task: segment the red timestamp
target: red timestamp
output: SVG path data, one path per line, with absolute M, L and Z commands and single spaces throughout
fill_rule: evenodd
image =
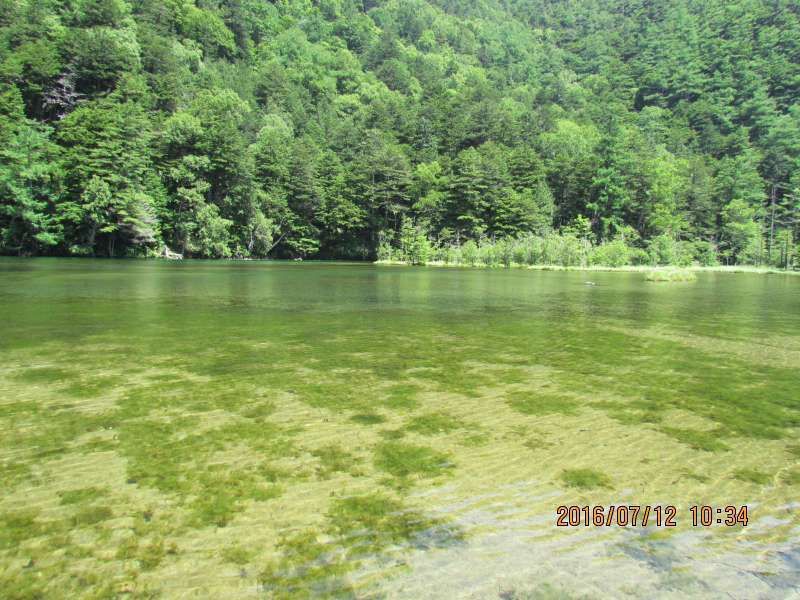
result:
M 677 507 L 670 505 L 663 506 L 639 505 L 624 505 L 568 506 L 562 505 L 557 508 L 557 516 L 556 525 L 560 527 L 591 526 L 599 527 L 606 526 L 632 527 L 654 525 L 658 527 L 676 527 Z
M 645 527 L 652 525 L 659 527 L 678 527 L 678 509 L 673 505 L 599 505 L 593 506 L 563 505 L 556 508 L 557 515 L 556 526 L 563 527 L 593 526 L 598 527 Z M 749 520 L 748 505 L 716 507 L 696 505 L 689 507 L 693 527 L 709 527 L 714 525 L 737 526 L 747 526 Z
M 748 509 L 747 505 L 738 506 L 729 505 L 722 507 L 703 506 L 691 506 L 689 510 L 692 520 L 693 527 L 709 527 L 714 525 L 737 526 L 747 526 L 749 520 Z

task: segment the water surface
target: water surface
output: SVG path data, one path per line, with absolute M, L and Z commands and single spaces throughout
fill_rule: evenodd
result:
M 695 283 L 651 284 L 640 274 L 380 267 L 363 264 L 232 262 L 161 262 L 0 259 L 0 587 L 15 597 L 309 597 L 378 598 L 701 597 L 784 598 L 800 586 L 800 393 L 800 277 L 702 272 Z M 559 504 L 674 504 L 678 509 L 678 528 L 556 528 L 554 511 Z M 749 526 L 692 528 L 689 505 L 749 505 Z

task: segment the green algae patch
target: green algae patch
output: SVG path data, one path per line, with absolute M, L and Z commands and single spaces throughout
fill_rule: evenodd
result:
M 238 545 L 233 545 L 223 549 L 221 554 L 223 561 L 240 566 L 246 565 L 252 562 L 255 556 L 254 550 Z
M 428 436 L 440 434 L 447 434 L 459 429 L 465 429 L 469 428 L 469 424 L 464 421 L 449 414 L 438 412 L 415 416 L 406 425 L 406 429 L 419 434 Z
M 396 410 L 407 410 L 415 408 L 420 404 L 417 398 L 419 387 L 413 384 L 398 383 L 393 385 L 388 388 L 381 403 L 388 408 Z
M 662 408 L 651 402 L 644 400 L 626 402 L 616 401 L 598 401 L 592 403 L 592 407 L 602 410 L 612 418 L 625 425 L 657 424 L 661 423 L 664 417 Z
M 767 473 L 753 469 L 737 469 L 733 474 L 734 479 L 759 485 L 765 485 L 773 481 L 773 476 Z
M 463 446 L 469 448 L 474 448 L 484 446 L 490 443 L 492 438 L 490 434 L 486 432 L 482 432 L 480 433 L 475 433 L 467 435 L 459 439 L 459 443 Z
M 13 549 L 20 545 L 24 541 L 44 535 L 47 531 L 46 526 L 37 519 L 38 515 L 38 511 L 28 510 L 24 510 L 0 515 L 0 531 L 3 533 L 0 536 L 0 548 L 5 549 Z
M 86 506 L 78 510 L 72 517 L 71 521 L 72 527 L 92 526 L 114 518 L 114 514 L 110 507 L 106 506 Z
M 599 471 L 587 468 L 581 468 L 577 469 L 572 469 L 564 470 L 560 477 L 561 481 L 566 485 L 570 487 L 586 490 L 601 488 L 612 488 L 612 481 L 607 475 Z
M 661 427 L 659 431 L 689 446 L 694 449 L 709 452 L 713 452 L 728 451 L 730 448 L 722 440 L 722 434 L 721 430 L 706 431 L 668 427 Z
M 64 368 L 54 367 L 32 367 L 12 374 L 12 378 L 22 383 L 33 384 L 57 384 L 77 378 L 79 376 L 76 372 Z
M 577 405 L 574 399 L 566 396 L 532 391 L 518 391 L 509 394 L 507 402 L 510 407 L 520 413 L 527 415 L 568 414 L 572 414 L 576 411 Z
M 136 557 L 142 570 L 147 571 L 151 571 L 159 567 L 164 560 L 168 552 L 163 540 L 158 539 L 151 542 L 142 547 Z
M 357 553 L 375 553 L 389 546 L 419 541 L 427 545 L 436 545 L 451 544 L 461 540 L 462 534 L 456 529 L 446 526 L 445 521 L 428 517 L 420 512 L 408 509 L 399 501 L 382 494 L 346 498 L 335 502 L 329 513 L 330 522 L 334 531 L 349 540 L 352 545 L 350 550 Z
M 550 448 L 553 444 L 542 437 L 532 436 L 523 441 L 523 445 L 530 450 L 536 451 Z
M 463 557 L 459 543 L 478 565 L 514 552 L 514 544 L 485 547 L 483 535 L 495 529 L 494 508 L 514 514 L 503 526 L 511 537 L 543 533 L 560 545 L 566 538 L 552 527 L 553 494 L 592 496 L 594 501 L 746 504 L 758 493 L 758 517 L 779 517 L 800 486 L 800 411 L 796 390 L 800 338 L 793 331 L 797 295 L 784 279 L 699 273 L 695 285 L 645 285 L 642 274 L 593 274 L 597 287 L 584 286 L 585 275 L 565 273 L 403 270 L 403 285 L 372 267 L 318 266 L 235 265 L 185 263 L 178 274 L 137 262 L 83 261 L 68 266 L 85 275 L 98 265 L 116 274 L 111 281 L 98 276 L 80 291 L 81 309 L 68 318 L 53 310 L 76 303 L 75 287 L 51 283 L 52 303 L 11 275 L 0 281 L 7 309 L 20 317 L 6 324 L 0 374 L 0 563 L 0 587 L 23 597 L 150 597 L 197 594 L 224 597 L 250 591 L 265 597 L 381 597 L 387 582 L 415 574 L 420 559 L 449 568 Z M 763 533 L 751 526 L 741 532 L 768 550 L 792 536 L 798 519 Z M 719 530 L 709 532 L 708 554 L 736 549 Z M 753 310 L 769 310 L 770 319 L 753 319 Z M 613 542 L 617 530 L 598 534 Z M 611 545 L 612 560 L 626 559 Z
M 242 413 L 242 415 L 248 418 L 258 420 L 262 420 L 272 415 L 275 411 L 275 404 L 271 402 L 259 402 L 245 409 Z
M 800 486 L 800 468 L 795 468 L 789 470 L 782 475 L 782 481 L 786 484 L 792 486 Z
M 275 598 L 307 598 L 318 597 L 351 598 L 361 597 L 348 579 L 348 574 L 359 568 L 362 562 L 385 553 L 394 554 L 406 547 L 443 548 L 464 542 L 463 532 L 443 519 L 429 516 L 417 510 L 408 508 L 401 500 L 379 493 L 335 499 L 327 513 L 325 523 L 315 530 L 309 530 L 282 537 L 278 543 L 282 558 L 268 564 L 260 573 L 258 578 L 261 588 Z
M 328 383 L 307 383 L 301 386 L 296 386 L 296 392 L 302 401 L 316 408 L 322 408 L 337 411 L 362 409 L 367 407 L 365 400 L 366 394 L 351 383 L 335 382 Z
M 706 475 L 701 474 L 690 471 L 684 471 L 683 474 L 686 477 L 694 481 L 702 483 L 706 483 L 710 481 L 710 477 Z
M 531 588 L 513 589 L 503 589 L 498 596 L 502 600 L 592 600 L 595 598 L 591 595 L 575 594 L 571 593 L 565 588 L 548 584 L 544 584 Z
M 269 483 L 258 468 L 231 470 L 221 467 L 199 476 L 194 484 L 195 500 L 188 505 L 190 513 L 188 524 L 194 527 L 203 527 L 207 526 L 226 527 L 242 509 L 245 501 L 250 500 L 258 502 L 264 502 L 279 497 L 283 492 L 283 487 Z
M 354 589 L 343 577 L 354 567 L 347 562 L 343 554 L 336 546 L 322 542 L 317 532 L 310 530 L 282 538 L 279 542 L 280 558 L 267 564 L 258 575 L 259 587 L 272 598 L 281 599 L 293 599 L 323 597 L 350 598 L 355 597 Z
M 62 391 L 66 394 L 77 399 L 96 398 L 108 394 L 109 390 L 112 390 L 125 383 L 125 378 L 118 375 L 105 376 L 101 375 L 94 375 L 88 378 L 83 378 L 71 381 Z
M 189 505 L 190 515 L 187 523 L 193 527 L 203 527 L 207 526 L 224 527 L 229 523 L 240 509 L 239 504 L 236 497 L 224 490 L 204 491 L 194 502 Z
M 695 282 L 698 279 L 695 273 L 691 271 L 675 270 L 655 270 L 647 273 L 645 277 L 645 281 L 659 283 Z
M 429 447 L 399 442 L 386 442 L 379 445 L 376 449 L 374 463 L 377 468 L 386 472 L 393 476 L 403 479 L 413 476 L 424 478 L 437 477 L 451 470 L 454 466 L 450 459 L 449 455 Z
M 382 415 L 375 413 L 360 413 L 354 415 L 350 417 L 350 420 L 355 423 L 362 425 L 372 425 L 381 424 L 386 422 L 386 418 Z
M 110 493 L 107 488 L 88 487 L 61 492 L 58 495 L 60 499 L 60 504 L 65 505 L 82 504 L 90 502 L 106 496 Z
M 323 477 L 329 477 L 335 473 L 343 473 L 350 472 L 354 467 L 360 463 L 360 459 L 345 449 L 340 445 L 336 444 L 331 444 L 313 450 L 311 454 L 319 460 L 318 474 Z

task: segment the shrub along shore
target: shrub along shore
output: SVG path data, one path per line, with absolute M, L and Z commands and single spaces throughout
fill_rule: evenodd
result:
M 726 265 L 708 266 L 693 265 L 686 267 L 664 266 L 625 266 L 617 267 L 600 265 L 582 266 L 540 265 L 528 265 L 513 263 L 509 265 L 486 265 L 482 264 L 470 265 L 439 262 L 428 262 L 423 265 L 393 260 L 376 260 L 374 264 L 384 266 L 419 266 L 449 268 L 503 269 L 523 269 L 537 271 L 564 271 L 587 272 L 623 272 L 648 274 L 655 273 L 692 273 L 703 272 L 776 274 L 800 275 L 800 270 L 790 270 L 767 267 L 760 267 L 736 265 L 724 266 Z
M 377 263 L 383 264 L 467 267 L 512 267 L 538 269 L 651 271 L 664 268 L 697 269 L 731 272 L 792 272 L 794 261 L 785 257 L 769 257 L 754 249 L 752 265 L 725 265 L 720 262 L 717 248 L 709 242 L 675 240 L 667 235 L 651 239 L 644 247 L 631 244 L 622 236 L 602 244 L 594 244 L 589 237 L 582 237 L 570 232 L 550 232 L 538 235 L 530 234 L 514 238 L 475 241 L 469 240 L 463 243 L 436 243 L 418 231 L 416 234 L 401 236 L 399 240 L 385 240 L 380 244 Z

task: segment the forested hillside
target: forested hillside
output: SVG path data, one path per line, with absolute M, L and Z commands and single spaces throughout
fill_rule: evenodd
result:
M 800 2 L 794 0 L 321 0 L 0 0 L 0 251 L 4 254 L 130 256 L 154 255 L 167 247 L 191 257 L 373 257 L 436 249 L 483 245 L 537 236 L 598 247 L 595 260 L 615 263 L 687 261 L 787 265 L 796 251 L 800 210 Z

